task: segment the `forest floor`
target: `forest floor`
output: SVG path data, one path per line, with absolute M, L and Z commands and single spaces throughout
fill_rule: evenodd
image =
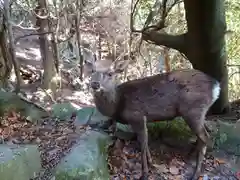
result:
M 169 129 L 165 129 L 162 127 L 163 132 L 157 136 L 150 128 L 149 146 L 153 160 L 154 166 L 150 170 L 150 180 L 183 180 L 187 179 L 192 175 L 196 160 L 196 154 L 194 154 L 190 158 L 188 154 L 192 146 L 193 139 L 181 138 L 183 139 L 178 138 L 180 134 L 177 131 L 186 131 L 181 127 L 176 127 L 175 135 L 171 134 L 173 131 L 169 132 Z M 140 152 L 136 150 L 136 141 L 124 141 L 118 139 L 110 150 L 110 166 L 111 178 L 112 180 L 133 179 L 138 179 L 141 175 L 141 157 Z M 199 179 L 229 180 L 230 179 L 240 180 L 240 163 L 238 154 L 234 154 L 223 151 L 219 154 L 215 148 L 213 149 L 208 149 L 202 168 L 202 175 Z M 210 121 L 215 122 L 220 120 L 224 122 L 235 122 L 240 119 L 240 100 L 232 103 L 231 111 L 228 114 L 215 116 L 210 116 L 206 119 Z
M 8 111 L 2 118 L 0 129 L 0 134 L 2 143 L 13 144 L 27 144 L 31 143 L 38 144 L 41 155 L 42 165 L 45 169 L 44 175 L 36 177 L 36 179 L 48 179 L 52 175 L 47 175 L 46 171 L 56 166 L 63 157 L 69 152 L 79 136 L 89 127 L 77 126 L 73 123 L 74 119 L 74 115 L 67 121 L 55 121 L 51 119 L 46 119 L 40 122 L 36 123 L 29 121 L 18 113 L 14 111 Z M 79 108 L 93 105 L 87 87 L 82 84 L 76 84 L 72 83 L 76 76 L 70 75 L 73 71 L 72 67 L 63 69 L 62 74 L 62 88 L 58 93 L 55 101 L 45 92 L 39 89 L 40 82 L 36 75 L 41 69 L 41 65 L 39 57 L 39 47 L 36 38 L 30 37 L 22 40 L 17 46 L 18 57 L 22 65 L 22 76 L 26 84 L 22 89 L 24 96 L 34 103 L 38 104 L 48 110 L 52 105 L 57 103 L 70 102 L 75 107 Z M 154 179 L 183 180 L 190 176 L 193 170 L 194 164 L 194 158 L 187 157 L 187 153 L 189 152 L 191 145 L 188 140 L 178 140 L 163 134 L 158 138 L 150 136 L 149 145 L 155 166 L 155 168 L 151 168 L 150 173 L 150 180 Z M 125 141 L 117 139 L 113 147 L 109 148 L 109 168 L 112 180 L 117 180 L 138 179 L 141 174 L 141 165 L 140 154 L 136 147 L 136 141 Z M 206 180 L 210 177 L 223 180 L 232 179 L 240 180 L 240 175 L 236 171 L 236 167 L 233 167 L 228 156 L 216 157 L 214 153 L 208 152 L 203 164 L 203 175 L 202 179 Z M 208 117 L 213 121 L 220 120 L 228 122 L 235 122 L 240 119 L 240 102 L 233 102 L 231 111 L 227 115 Z M 35 58 L 35 62 L 31 61 Z
M 70 119 L 66 121 L 55 121 L 52 119 L 46 119 L 37 123 L 33 123 L 22 117 L 17 113 L 13 111 L 5 114 L 1 121 L 0 132 L 2 143 L 9 144 L 37 144 L 41 155 L 42 166 L 45 170 L 34 179 L 43 180 L 51 179 L 52 176 L 51 171 L 71 149 L 81 135 L 85 130 L 91 128 L 74 124 L 74 116 Z M 192 146 L 188 139 L 180 139 L 162 134 L 158 139 L 154 135 L 150 135 L 149 146 L 155 167 L 150 168 L 150 180 L 166 179 L 167 180 L 184 180 L 191 176 L 195 164 L 195 160 L 194 156 L 190 157 L 187 154 Z M 141 157 L 138 149 L 136 140 L 132 140 L 126 141 L 117 139 L 112 147 L 109 148 L 109 169 L 111 176 L 111 180 L 138 180 L 141 174 Z M 208 151 L 203 164 L 202 175 L 204 176 L 200 178 L 205 180 L 209 178 L 222 180 L 235 179 L 240 179 L 237 168 L 239 168 L 240 164 L 235 163 L 238 156 L 229 155 L 225 152 L 219 156 L 214 156 L 216 155 L 214 151 Z M 232 117 L 239 118 L 239 114 L 240 108 L 233 110 L 229 116 L 224 115 L 224 121 L 228 117 L 232 119 Z

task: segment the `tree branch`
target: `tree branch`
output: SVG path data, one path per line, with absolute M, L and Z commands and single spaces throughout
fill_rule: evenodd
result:
M 27 34 L 22 36 L 18 36 L 16 39 L 15 37 L 14 44 L 17 44 L 18 41 L 24 38 L 29 36 L 40 35 L 50 34 L 54 32 L 43 32 L 41 33 L 35 33 Z
M 185 42 L 185 38 L 186 34 L 176 35 L 172 35 L 160 33 L 156 31 L 153 30 L 143 31 L 142 36 L 143 40 L 152 42 L 157 45 L 162 45 L 171 48 L 175 49 L 185 54 L 186 52 Z
M 134 16 L 136 9 L 137 6 L 140 0 L 137 0 L 134 5 L 133 0 L 131 0 L 131 7 L 130 22 L 130 26 L 131 32 L 137 32 L 141 33 L 141 30 L 136 30 L 134 27 Z

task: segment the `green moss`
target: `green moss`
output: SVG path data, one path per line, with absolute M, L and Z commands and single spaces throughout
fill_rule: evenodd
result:
M 170 121 L 162 121 L 153 123 L 149 123 L 148 126 L 149 135 L 153 138 L 157 138 L 161 135 L 163 134 L 166 136 L 182 139 L 189 138 L 189 137 L 193 136 L 193 134 L 188 126 L 182 118 L 175 118 L 174 120 Z

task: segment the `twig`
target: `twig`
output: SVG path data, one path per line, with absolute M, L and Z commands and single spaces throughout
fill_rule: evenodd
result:
M 47 13 L 47 15 L 42 16 L 37 14 L 35 11 L 32 11 L 35 16 L 39 19 L 45 20 L 49 17 L 49 13 Z M 43 9 L 44 8 L 40 9 L 39 10 L 39 11 Z
M 16 38 L 15 37 L 14 44 L 18 44 L 17 43 L 19 40 L 29 36 L 40 35 L 50 34 L 54 32 L 43 32 L 41 33 L 33 33 L 21 36 L 20 36 Z
M 135 4 L 133 6 L 133 0 L 131 2 L 131 10 L 130 19 L 131 17 L 130 22 L 130 28 L 132 32 L 140 32 L 141 34 L 141 30 L 137 30 L 135 29 L 133 23 L 134 25 L 134 15 L 137 5 L 138 4 L 140 0 L 137 0 Z
M 86 121 L 86 126 L 90 124 L 91 119 L 94 113 L 94 108 L 88 118 L 87 123 Z
M 228 67 L 240 67 L 240 65 L 236 64 L 227 64 Z
M 229 79 L 233 77 L 235 74 L 240 74 L 240 71 L 237 71 L 233 73 L 229 76 Z
M 31 30 L 35 31 L 39 29 L 40 28 L 26 27 L 21 26 L 21 22 L 18 24 L 16 24 L 10 21 L 11 25 L 15 28 L 18 28 L 22 30 Z
M 44 91 L 47 96 L 51 99 L 52 103 L 56 103 L 54 104 L 58 103 L 54 100 L 54 98 L 47 92 L 48 91 L 43 88 L 39 87 L 40 90 Z

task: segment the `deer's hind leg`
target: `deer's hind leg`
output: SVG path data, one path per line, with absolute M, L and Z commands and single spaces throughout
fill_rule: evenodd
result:
M 193 145 L 188 153 L 188 157 L 192 156 L 197 150 L 199 142 L 199 138 L 197 138 L 196 142 L 193 143 L 192 145 Z M 210 130 L 209 127 L 208 128 L 205 122 L 204 125 L 204 126 L 207 132 L 207 134 L 210 132 L 212 131 Z
M 196 151 L 197 149 L 196 166 L 194 172 L 191 178 L 191 180 L 195 180 L 196 179 L 200 176 L 202 164 L 202 162 L 206 153 L 207 146 L 207 142 L 209 138 L 209 135 L 205 127 L 204 123 L 205 119 L 205 115 L 206 113 L 202 111 L 203 112 L 199 112 L 199 109 L 194 110 L 194 108 L 187 116 L 183 116 L 186 122 L 189 126 L 192 131 L 196 134 L 197 138 Z

